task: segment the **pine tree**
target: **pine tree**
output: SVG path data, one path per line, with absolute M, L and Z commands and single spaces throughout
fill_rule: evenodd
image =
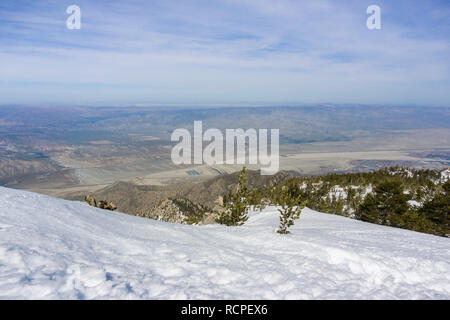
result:
M 365 221 L 450 237 L 450 182 L 442 183 L 435 183 L 441 179 L 442 170 L 419 170 L 398 168 L 393 167 L 381 169 L 375 172 L 343 174 L 331 174 L 323 176 L 299 177 L 286 181 L 275 183 L 261 189 L 253 189 L 251 193 L 253 197 L 251 204 L 262 207 L 267 203 L 274 205 L 280 204 L 281 191 L 283 186 L 288 186 L 292 197 L 298 196 L 307 201 L 310 208 L 321 212 L 343 214 Z M 333 187 L 339 185 L 347 191 L 346 199 L 333 198 Z M 407 203 L 411 199 L 423 203 L 423 207 L 413 207 Z M 261 199 L 269 200 L 261 206 Z M 403 191 L 408 190 L 408 195 Z
M 425 202 L 423 206 L 419 211 L 421 213 L 425 215 L 432 223 L 436 224 L 440 234 L 446 236 L 450 236 L 450 221 L 449 217 L 450 209 L 450 180 L 442 185 L 442 192 L 438 192 L 432 200 Z
M 302 210 L 306 205 L 306 201 L 301 203 L 300 196 L 294 197 L 289 190 L 289 187 L 285 186 L 282 190 L 279 199 L 279 205 L 282 207 L 277 210 L 280 212 L 280 224 L 279 229 L 276 231 L 281 234 L 286 234 L 291 233 L 287 229 L 293 225 L 294 225 L 294 221 L 299 218 Z
M 357 213 L 357 217 L 364 221 L 385 225 L 394 226 L 402 226 L 402 215 L 406 214 L 409 208 L 407 202 L 410 198 L 408 195 L 403 193 L 403 187 L 400 182 L 394 181 L 386 181 L 377 186 L 374 190 L 373 194 L 368 194 L 363 202 L 359 207 Z
M 219 217 L 216 221 L 221 224 L 224 224 L 228 226 L 239 226 L 243 224 L 247 221 L 248 217 L 249 201 L 249 195 L 246 169 L 247 168 L 243 167 L 239 175 L 238 188 L 236 192 L 230 192 L 224 199 L 225 210 L 221 212 Z

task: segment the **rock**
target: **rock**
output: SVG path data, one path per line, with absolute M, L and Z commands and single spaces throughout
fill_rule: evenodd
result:
M 196 223 L 201 223 L 205 215 L 206 209 L 200 205 L 196 204 L 191 201 L 187 199 L 182 198 L 180 199 L 166 199 L 162 201 L 156 206 L 152 209 L 143 211 L 136 215 L 156 220 L 174 223 L 187 223 L 191 224 Z
M 216 204 L 222 207 L 224 206 L 224 203 L 223 196 L 219 196 L 216 200 L 215 203 Z
M 102 200 L 100 200 L 98 206 L 99 208 L 107 210 L 113 211 L 117 209 L 117 206 L 112 203 L 113 202 L 109 202 Z
M 216 214 L 208 214 L 206 215 L 205 215 L 201 223 L 203 225 L 214 224 L 218 222 L 216 222 L 217 216 Z
M 100 200 L 97 205 L 97 201 L 92 196 L 88 195 L 86 195 L 84 199 L 90 206 L 97 207 L 99 208 L 113 211 L 117 209 L 117 207 L 114 203 L 101 200 Z
M 177 205 L 170 199 L 166 199 L 159 203 L 157 206 L 150 210 L 139 214 L 139 216 L 161 221 L 176 223 L 182 223 L 186 217 Z
M 90 206 L 97 207 L 97 204 L 95 199 L 89 195 L 86 195 L 84 199 Z

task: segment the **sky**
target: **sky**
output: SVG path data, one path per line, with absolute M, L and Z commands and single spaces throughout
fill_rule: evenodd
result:
M 0 104 L 128 105 L 300 105 L 318 103 L 450 106 L 450 2 L 446 0 L 397 0 L 393 1 L 337 0 L 141 0 L 116 1 L 112 0 L 58 0 L 48 1 L 0 0 Z M 81 10 L 81 30 L 71 30 L 66 27 L 66 8 L 77 4 Z M 378 5 L 381 10 L 381 30 L 369 30 L 366 25 L 369 5 Z

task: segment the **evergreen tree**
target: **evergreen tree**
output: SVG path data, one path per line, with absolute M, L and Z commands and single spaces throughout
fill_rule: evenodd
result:
M 299 196 L 296 197 L 292 195 L 290 191 L 289 192 L 289 187 L 285 186 L 281 192 L 279 199 L 279 205 L 282 207 L 277 210 L 280 212 L 280 224 L 279 229 L 276 231 L 281 234 L 289 234 L 288 228 L 294 225 L 294 221 L 299 218 L 302 210 L 306 205 L 306 200 L 302 203 Z
M 238 188 L 236 192 L 230 192 L 224 199 L 225 210 L 220 213 L 219 217 L 216 221 L 221 224 L 224 224 L 228 226 L 239 226 L 243 224 L 247 221 L 248 217 L 249 201 L 249 195 L 246 169 L 247 168 L 243 167 L 239 175 Z
M 322 212 L 346 215 L 358 219 L 370 222 L 440 235 L 446 235 L 450 237 L 450 225 L 448 215 L 450 211 L 450 182 L 443 184 L 435 183 L 441 179 L 442 169 L 436 170 L 419 170 L 408 168 L 392 167 L 364 173 L 329 174 L 324 176 L 296 177 L 289 180 L 275 183 L 260 189 L 253 189 L 251 193 L 253 197 L 251 204 L 261 207 L 269 203 L 274 205 L 279 204 L 283 186 L 288 186 L 290 194 L 294 197 L 298 196 L 307 201 L 310 208 Z M 335 187 L 342 187 L 346 192 L 346 197 L 333 197 Z M 410 206 L 407 201 L 412 199 L 424 204 L 422 208 Z M 404 190 L 408 190 L 408 194 L 404 194 Z M 261 199 L 265 199 L 264 204 Z
M 401 222 L 401 226 L 402 228 L 419 232 L 434 233 L 433 230 L 434 227 L 432 222 L 431 221 L 427 219 L 426 215 L 422 214 L 420 211 L 416 210 L 409 210 L 407 213 L 402 216 Z
M 409 208 L 407 201 L 410 199 L 408 195 L 403 193 L 403 188 L 400 182 L 396 181 L 386 181 L 377 186 L 371 194 L 368 194 L 363 202 L 359 207 L 357 213 L 357 217 L 364 221 L 385 225 L 394 226 L 402 226 L 402 215 L 406 214 Z
M 418 211 L 423 214 L 432 222 L 436 224 L 440 234 L 446 236 L 450 236 L 450 223 L 449 219 L 450 207 L 450 180 L 442 185 L 442 192 L 437 193 L 433 199 L 424 203 L 423 207 Z

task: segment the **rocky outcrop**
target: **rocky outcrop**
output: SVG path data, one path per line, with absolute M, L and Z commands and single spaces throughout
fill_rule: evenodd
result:
M 104 200 L 100 200 L 98 204 L 98 208 L 105 209 L 105 210 L 109 210 L 113 211 L 117 209 L 117 207 L 114 203 L 105 201 Z
M 100 202 L 94 203 L 95 199 L 108 199 L 115 204 L 120 212 L 162 221 L 184 223 L 207 224 L 214 223 L 218 213 L 224 210 L 223 196 L 232 191 L 236 191 L 239 173 L 221 175 L 204 182 L 193 184 L 177 184 L 166 186 L 138 185 L 128 182 L 117 182 L 95 192 L 90 199 L 84 199 L 93 206 L 100 206 Z M 263 176 L 257 171 L 247 171 L 249 188 L 259 188 L 274 185 L 293 177 L 296 173 L 286 172 L 280 172 L 273 176 Z M 104 208 L 109 209 L 102 204 Z
M 196 204 L 191 201 L 187 199 L 166 199 L 162 201 L 156 206 L 149 210 L 144 210 L 136 215 L 139 216 L 161 221 L 176 223 L 203 224 L 204 219 L 209 215 L 209 210 L 201 205 L 200 204 Z
M 101 200 L 97 203 L 96 199 L 93 197 L 89 195 L 86 195 L 84 199 L 90 206 L 96 207 L 107 210 L 113 211 L 117 209 L 117 207 L 114 203 L 102 200 Z
M 87 195 L 86 195 L 84 199 L 90 206 L 97 207 L 97 204 L 95 198 L 91 197 L 93 196 Z
M 136 215 L 139 216 L 156 220 L 175 223 L 183 223 L 186 217 L 177 205 L 171 199 L 167 199 L 162 201 L 159 205 L 150 210 L 141 212 Z

